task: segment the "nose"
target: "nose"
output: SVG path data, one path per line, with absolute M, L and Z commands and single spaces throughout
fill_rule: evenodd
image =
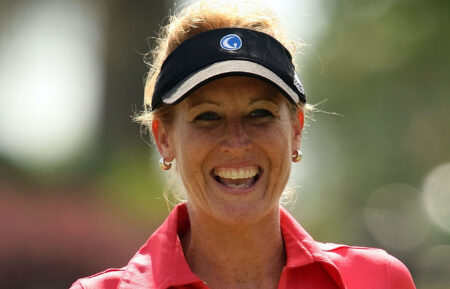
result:
M 239 156 L 248 151 L 252 149 L 252 142 L 245 124 L 242 119 L 234 119 L 227 121 L 222 141 L 220 145 L 220 150 L 227 153 L 230 153 L 236 156 Z

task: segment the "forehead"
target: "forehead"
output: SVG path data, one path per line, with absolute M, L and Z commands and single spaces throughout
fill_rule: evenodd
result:
M 202 86 L 190 94 L 185 100 L 186 104 L 190 106 L 198 104 L 198 103 L 207 102 L 221 103 L 229 99 L 233 98 L 233 96 L 237 97 L 241 100 L 246 100 L 251 102 L 263 99 L 277 103 L 281 102 L 285 98 L 280 91 L 273 86 L 262 80 L 253 77 L 243 76 L 230 76 L 222 78 L 210 82 Z

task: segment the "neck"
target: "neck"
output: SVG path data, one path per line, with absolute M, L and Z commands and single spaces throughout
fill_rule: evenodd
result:
M 285 262 L 285 254 L 279 219 L 279 210 L 274 211 L 261 220 L 251 224 L 243 225 L 234 225 L 224 224 L 203 216 L 195 211 L 189 210 L 191 230 L 181 238 L 184 253 L 191 270 L 204 281 L 208 284 L 209 288 L 217 289 L 226 288 L 248 288 L 271 289 L 276 288 Z

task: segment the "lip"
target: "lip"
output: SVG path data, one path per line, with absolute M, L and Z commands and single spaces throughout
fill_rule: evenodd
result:
M 254 190 L 259 183 L 264 172 L 263 168 L 257 164 L 251 163 L 245 162 L 247 163 L 241 163 L 237 164 L 235 163 L 223 164 L 216 166 L 212 169 L 210 171 L 210 176 L 212 179 L 212 181 L 220 187 L 222 191 L 224 191 L 227 193 L 239 195 L 248 193 Z M 250 166 L 254 166 L 258 168 L 259 170 L 258 177 L 256 181 L 250 186 L 245 188 L 233 188 L 225 185 L 216 180 L 215 175 L 214 173 L 215 169 L 222 168 L 241 168 L 248 167 Z

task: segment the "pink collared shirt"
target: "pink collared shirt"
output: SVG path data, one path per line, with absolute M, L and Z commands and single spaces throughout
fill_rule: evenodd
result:
M 291 288 L 308 289 L 415 289 L 415 285 L 407 268 L 397 259 L 380 249 L 320 243 L 315 241 L 283 207 L 280 211 L 280 219 L 281 229 L 286 250 L 287 259 L 279 282 L 278 289 Z M 110 269 L 92 276 L 80 279 L 74 283 L 70 289 L 133 289 L 140 288 L 157 289 L 176 288 L 195 289 L 199 288 L 208 289 L 207 285 L 191 271 L 185 259 L 180 241 L 179 236 L 189 230 L 190 225 L 186 203 L 176 206 L 164 223 L 158 228 L 130 261 L 126 267 L 119 269 Z

